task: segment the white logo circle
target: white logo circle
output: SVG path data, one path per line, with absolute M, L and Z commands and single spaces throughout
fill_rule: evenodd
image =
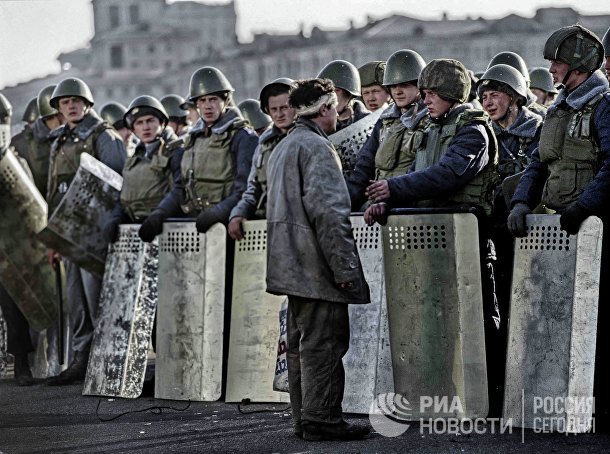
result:
M 411 419 L 411 409 L 409 401 L 402 395 L 394 393 L 383 393 L 378 395 L 372 402 L 370 407 L 369 418 L 371 425 L 377 433 L 387 437 L 396 437 L 402 435 L 410 427 L 406 422 Z

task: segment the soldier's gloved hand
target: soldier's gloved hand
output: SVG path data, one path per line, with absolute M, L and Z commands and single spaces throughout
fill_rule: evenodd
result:
M 509 230 L 514 237 L 523 237 L 527 235 L 526 228 L 526 221 L 525 219 L 526 215 L 531 214 L 532 210 L 524 203 L 517 203 L 510 212 L 507 221 L 507 225 Z
M 104 238 L 107 243 L 112 243 L 116 242 L 118 238 L 119 228 L 120 223 L 115 220 L 111 220 L 106 223 L 102 229 L 102 233 Z
M 560 223 L 561 229 L 566 231 L 569 234 L 573 235 L 577 234 L 582 223 L 590 214 L 587 210 L 581 207 L 575 202 L 567 206 L 563 213 L 560 217 Z
M 220 221 L 217 217 L 216 214 L 211 211 L 204 211 L 198 215 L 196 221 L 196 227 L 198 232 L 203 233 L 207 232 L 208 229 Z
M 156 236 L 162 232 L 165 216 L 157 212 L 153 212 L 145 219 L 140 228 L 138 232 L 139 237 L 145 242 L 152 242 Z

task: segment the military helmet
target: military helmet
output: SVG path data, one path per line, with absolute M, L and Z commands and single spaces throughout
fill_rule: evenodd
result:
M 417 82 L 422 71 L 426 64 L 423 58 L 416 52 L 412 50 L 404 49 L 393 53 L 388 59 L 383 80 L 383 85 L 386 86 L 415 81 Z
M 286 92 L 289 93 L 293 86 L 294 80 L 286 77 L 282 77 L 274 80 L 263 87 L 261 91 L 259 96 L 260 102 L 260 108 L 264 113 L 268 114 L 268 98 L 273 95 L 269 92 L 271 92 L 273 88 L 285 88 Z
M 39 114 L 43 119 L 49 116 L 56 115 L 59 113 L 57 109 L 50 104 L 50 100 L 53 93 L 57 85 L 50 85 L 45 87 L 40 91 L 38 95 L 37 102 Z
M 0 123 L 5 124 L 10 124 L 10 120 L 12 116 L 12 105 L 4 95 L 0 92 Z
M 22 121 L 29 123 L 33 123 L 39 116 L 37 102 L 37 96 L 29 100 L 27 104 L 22 117 Z
M 426 65 L 422 70 L 418 80 L 418 85 L 420 92 L 427 89 L 433 91 L 443 98 L 461 103 L 465 102 L 468 98 L 471 86 L 470 76 L 467 70 L 460 61 L 452 59 L 435 59 Z
M 176 117 L 179 118 L 185 117 L 187 113 L 185 109 L 181 108 L 181 105 L 185 102 L 184 98 L 179 95 L 175 94 L 170 94 L 163 97 L 160 101 L 169 117 L 170 118 Z
M 537 67 L 530 71 L 530 87 L 533 88 L 539 89 L 546 92 L 551 93 L 557 94 L 558 92 L 553 83 L 553 79 L 551 73 L 545 68 L 541 67 Z
M 128 128 L 133 129 L 133 122 L 139 117 L 145 115 L 152 115 L 157 117 L 164 127 L 168 124 L 169 118 L 165 109 L 159 100 L 149 95 L 142 95 L 135 98 L 129 105 L 126 112 L 123 117 L 126 125 Z
M 602 43 L 604 48 L 604 54 L 606 57 L 610 57 L 610 28 L 609 28 L 604 35 L 602 39 Z
M 252 99 L 246 99 L 238 104 L 238 107 L 244 117 L 252 127 L 255 131 L 267 127 L 271 124 L 272 120 L 270 117 L 261 110 L 261 105 L 258 100 Z
M 478 87 L 479 97 L 487 89 L 495 90 L 504 92 L 512 96 L 514 94 L 507 90 L 506 91 L 506 86 L 510 88 L 516 94 L 527 100 L 527 88 L 525 80 L 519 71 L 517 71 L 514 67 L 504 64 L 499 64 L 488 68 L 479 81 Z
M 109 102 L 104 105 L 100 110 L 100 114 L 101 118 L 109 123 L 116 129 L 122 129 L 125 125 L 124 120 L 124 116 L 128 109 L 123 105 L 119 103 L 115 102 Z
M 348 92 L 354 96 L 361 96 L 361 85 L 359 72 L 353 64 L 344 60 L 334 60 L 329 63 L 321 70 L 317 76 L 319 79 L 327 78 L 333 81 L 335 87 L 340 88 Z
M 195 71 L 191 77 L 190 82 L 190 92 L 189 97 L 190 101 L 195 102 L 199 97 L 220 92 L 233 92 L 234 89 L 224 74 L 219 69 L 210 66 L 206 66 Z
M 373 85 L 383 85 L 384 74 L 386 66 L 386 61 L 372 61 L 365 64 L 358 68 L 359 73 L 361 82 L 361 87 L 365 87 Z
M 558 29 L 548 38 L 545 44 L 543 54 L 544 58 L 548 60 L 558 60 L 568 64 L 570 70 L 576 70 L 582 72 L 591 72 L 596 70 L 601 66 L 604 55 L 604 51 L 602 43 L 594 33 L 580 25 L 576 24 Z
M 529 86 L 530 81 L 528 69 L 526 64 L 523 58 L 518 54 L 514 52 L 508 51 L 503 51 L 494 56 L 490 61 L 488 65 L 487 69 L 499 64 L 505 64 L 511 66 L 519 71 Z
M 50 105 L 57 109 L 59 98 L 76 96 L 85 99 L 90 106 L 94 105 L 93 97 L 89 87 L 85 82 L 78 78 L 73 77 L 62 80 L 58 83 L 53 92 L 50 99 Z

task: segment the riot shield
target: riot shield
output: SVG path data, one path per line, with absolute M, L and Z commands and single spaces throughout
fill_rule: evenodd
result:
M 109 246 L 109 249 L 100 297 L 98 322 L 95 328 L 84 386 L 83 395 L 98 395 L 128 398 L 137 398 L 141 393 L 145 375 L 149 348 L 157 301 L 158 248 L 156 241 L 152 243 L 144 243 L 138 236 L 139 225 L 120 225 L 118 240 Z
M 379 108 L 376 112 L 372 113 L 343 129 L 329 136 L 329 139 L 339 155 L 341 161 L 344 177 L 347 180 L 355 167 L 357 155 L 360 150 L 370 135 L 375 125 L 384 110 Z
M 47 214 L 47 205 L 31 180 L 27 175 L 12 151 L 8 150 L 0 161 L 0 280 L 34 330 L 42 330 L 51 325 L 55 320 L 57 310 L 54 297 L 55 289 L 53 272 L 47 261 L 47 251 L 45 245 L 36 238 L 36 234 L 42 230 L 46 224 Z
M 7 334 L 6 329 L 7 329 L 5 320 L 2 314 L 2 310 L 0 307 L 0 378 L 4 377 L 7 367 Z
M 222 224 L 216 224 L 204 234 L 198 234 L 194 222 L 166 222 L 159 243 L 159 264 L 155 380 L 155 398 L 182 400 L 212 401 L 220 398 L 222 381 L 223 337 L 226 255 L 226 230 Z
M 285 296 L 279 296 L 266 293 L 266 220 L 244 222 L 244 239 L 236 242 L 235 253 L 231 316 L 227 378 L 226 402 L 239 402 L 243 399 L 247 398 L 254 402 L 289 402 L 289 394 L 273 391 L 273 381 L 276 364 L 279 332 L 278 313 Z
M 385 281 L 395 392 L 411 405 L 399 417 L 408 420 L 423 418 L 469 418 L 486 417 L 488 410 L 488 399 L 478 229 L 477 217 L 468 213 L 389 215 L 387 225 L 382 227 Z
M 587 432 L 592 424 L 594 370 L 602 238 L 602 223 L 599 218 L 590 217 L 582 225 L 577 235 L 570 235 L 561 230 L 558 215 L 527 215 L 527 237 L 516 238 L 509 324 L 509 335 L 503 417 L 513 419 L 513 424 L 519 427 L 566 432 Z
M 100 277 L 104 275 L 104 265 L 107 252 L 107 244 L 102 235 L 103 222 L 107 218 L 119 199 L 119 195 L 122 184 L 122 177 L 107 166 L 86 153 L 82 153 L 79 168 L 69 188 L 58 206 L 51 216 L 46 227 L 39 235 L 41 240 L 49 247 L 57 251 L 82 268 Z
M 362 216 L 351 216 L 354 236 L 366 279 L 369 285 L 372 303 L 349 305 L 350 329 L 350 340 L 349 349 L 343 360 L 345 371 L 345 387 L 342 405 L 344 412 L 369 414 L 371 404 L 379 394 L 393 392 L 394 388 L 392 372 L 391 355 L 389 347 L 387 310 L 385 297 L 383 255 L 380 225 L 370 226 L 365 224 Z

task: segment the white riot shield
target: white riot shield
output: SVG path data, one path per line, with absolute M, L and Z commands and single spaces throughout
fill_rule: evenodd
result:
M 418 214 L 389 216 L 387 225 L 382 228 L 385 279 L 395 392 L 411 405 L 398 417 L 408 420 L 423 418 L 470 418 L 485 417 L 488 412 L 488 399 L 478 229 L 477 219 L 473 214 L 462 213 L 458 214 Z
M 285 296 L 279 296 L 266 293 L 266 220 L 244 222 L 244 239 L 236 242 L 235 251 L 234 270 L 227 378 L 226 402 L 238 402 L 247 398 L 254 402 L 289 402 L 288 393 L 273 391 L 273 382 L 276 365 L 279 330 L 278 313 Z
M 155 379 L 155 398 L 182 400 L 211 401 L 220 399 L 222 380 L 223 338 L 226 254 L 226 228 L 221 224 L 216 224 L 205 234 L 198 233 L 194 222 L 166 222 L 159 243 L 159 266 Z
M 509 327 L 509 335 L 503 417 L 513 419 L 513 424 L 519 427 L 566 432 L 587 432 L 592 424 L 594 369 L 602 239 L 602 223 L 599 218 L 590 217 L 582 225 L 577 235 L 570 235 L 561 230 L 558 215 L 527 215 L 527 237 L 515 239 L 515 249 Z
M 138 236 L 139 225 L 120 225 L 117 241 L 109 246 L 109 249 L 100 298 L 98 319 L 94 334 L 83 391 L 83 395 L 97 395 L 130 398 L 137 398 L 141 393 L 145 375 L 149 348 L 157 301 L 158 248 L 156 242 L 146 244 Z
M 39 235 L 40 239 L 49 247 L 57 251 L 82 268 L 100 277 L 104 275 L 104 265 L 107 252 L 107 244 L 102 235 L 103 224 L 118 201 L 123 178 L 107 166 L 86 153 L 82 153 L 79 168 L 69 188 L 58 206 L 52 214 L 45 229 Z
M 380 225 L 369 226 L 365 224 L 362 216 L 351 216 L 354 236 L 363 268 L 365 278 L 369 285 L 372 303 L 349 305 L 350 329 L 350 340 L 349 349 L 343 360 L 345 371 L 345 387 L 342 405 L 344 412 L 368 414 L 372 403 L 377 395 L 392 392 L 394 388 L 393 380 L 384 283 L 383 252 Z

